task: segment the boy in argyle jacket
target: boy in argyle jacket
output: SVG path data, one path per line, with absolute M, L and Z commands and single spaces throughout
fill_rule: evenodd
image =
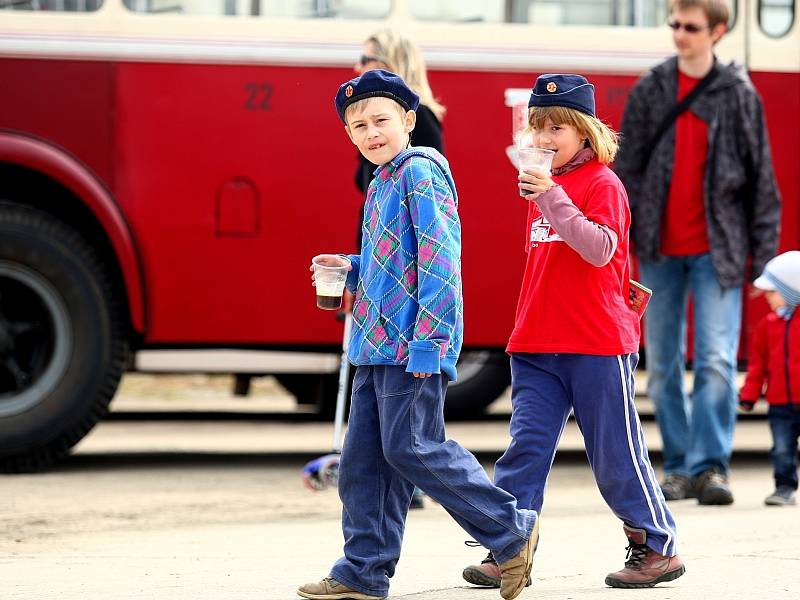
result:
M 432 148 L 408 148 L 420 98 L 397 75 L 375 69 L 341 85 L 335 99 L 336 108 L 350 138 L 368 160 L 379 166 L 367 191 L 361 254 L 348 257 L 353 265 L 346 284 L 355 295 L 349 357 L 356 366 L 348 430 L 342 453 L 339 476 L 339 494 L 343 504 L 344 556 L 335 563 L 328 577 L 298 588 L 298 595 L 316 600 L 378 600 L 386 597 L 399 555 L 407 513 L 415 484 L 442 505 L 471 536 L 494 552 L 501 572 L 501 595 L 506 599 L 516 598 L 527 583 L 538 538 L 539 517 L 535 511 L 518 508 L 512 495 L 493 485 L 474 456 L 452 440 L 445 439 L 443 405 L 448 381 L 455 380 L 463 329 L 460 257 L 460 232 L 455 185 L 444 157 Z

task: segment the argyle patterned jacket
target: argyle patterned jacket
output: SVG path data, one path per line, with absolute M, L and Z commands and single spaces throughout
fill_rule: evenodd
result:
M 388 163 L 377 168 L 368 189 L 364 214 L 361 254 L 348 256 L 354 266 L 348 277 L 347 286 L 355 295 L 352 332 L 347 356 L 354 365 L 407 365 L 406 372 L 444 373 L 452 381 L 456 380 L 456 364 L 463 340 L 463 309 L 461 271 L 461 231 L 457 208 L 457 194 L 447 161 L 438 151 L 423 146 L 404 150 Z

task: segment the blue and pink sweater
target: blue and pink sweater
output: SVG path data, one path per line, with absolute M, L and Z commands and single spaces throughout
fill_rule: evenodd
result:
M 353 266 L 346 285 L 356 295 L 353 310 L 353 326 L 348 355 L 354 365 L 407 365 L 406 372 L 444 373 L 452 381 L 456 380 L 456 365 L 463 339 L 463 308 L 461 274 L 461 231 L 457 208 L 457 193 L 446 159 L 434 149 L 423 147 L 405 149 L 388 163 L 378 168 L 368 190 L 364 216 L 361 254 L 349 256 Z

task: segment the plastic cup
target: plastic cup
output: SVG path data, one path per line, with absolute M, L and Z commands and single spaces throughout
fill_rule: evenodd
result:
M 318 308 L 325 310 L 338 310 L 341 306 L 344 289 L 350 263 L 349 259 L 339 255 L 329 254 L 324 254 L 316 257 L 312 260 L 316 293 L 316 303 Z
M 551 171 L 552 163 L 555 152 L 547 149 L 526 147 L 518 148 L 518 163 L 520 176 L 525 170 L 534 169 L 541 170 L 549 175 Z M 526 196 L 533 192 L 520 189 L 520 196 Z

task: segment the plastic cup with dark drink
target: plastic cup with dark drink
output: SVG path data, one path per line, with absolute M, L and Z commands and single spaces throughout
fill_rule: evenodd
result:
M 519 174 L 522 175 L 524 171 L 532 169 L 540 170 L 547 174 L 550 174 L 553 158 L 555 153 L 553 150 L 531 147 L 518 147 L 517 151 L 518 155 L 518 160 Z M 520 188 L 520 196 L 525 196 L 534 193 Z
M 328 254 L 323 254 L 315 257 L 312 261 L 316 291 L 316 301 L 318 308 L 326 310 L 337 310 L 341 307 L 343 294 L 346 280 L 350 265 L 349 259 L 340 255 Z

